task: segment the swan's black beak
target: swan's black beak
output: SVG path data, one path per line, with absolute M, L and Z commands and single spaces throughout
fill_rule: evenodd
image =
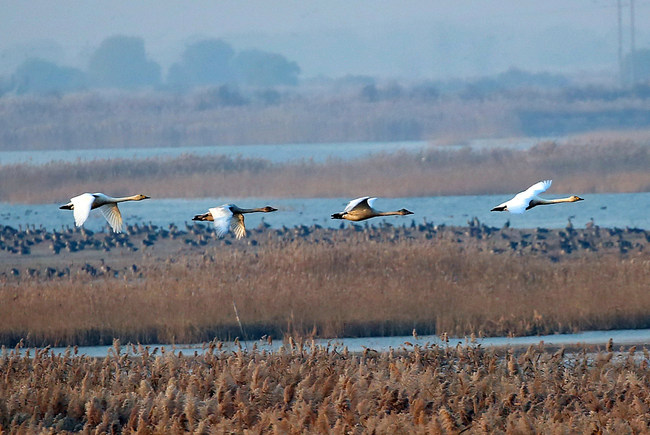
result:
M 583 198 L 579 197 L 577 197 L 576 201 L 580 201 L 585 200 Z
M 403 215 L 410 215 L 415 213 L 413 212 L 412 212 L 406 209 L 402 209 L 401 211 L 405 214 Z

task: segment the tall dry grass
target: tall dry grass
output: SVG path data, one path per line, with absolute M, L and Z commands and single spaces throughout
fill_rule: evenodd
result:
M 243 337 L 232 306 L 235 302 L 247 340 L 267 334 L 277 337 L 287 334 L 314 335 L 326 337 L 410 334 L 414 327 L 420 334 L 485 335 L 524 335 L 596 329 L 649 328 L 650 295 L 646 289 L 650 278 L 650 259 L 644 251 L 629 257 L 591 253 L 554 263 L 546 257 L 491 253 L 476 246 L 459 244 L 452 240 L 396 238 L 393 242 L 353 239 L 339 242 L 335 233 L 332 239 L 308 244 L 299 239 L 245 249 L 212 248 L 171 258 L 165 262 L 155 258 L 141 264 L 141 275 L 99 279 L 75 274 L 65 278 L 44 279 L 24 277 L 6 281 L 0 289 L 0 342 L 10 344 L 24 338 L 30 345 L 107 344 L 115 337 L 124 341 L 147 343 L 179 343 Z
M 461 131 L 474 137 L 509 136 L 516 135 L 520 127 L 516 115 L 517 103 L 515 99 L 492 98 L 479 101 L 466 101 L 456 98 L 446 100 L 413 98 L 408 97 L 373 102 L 365 101 L 357 95 L 296 95 L 286 97 L 278 104 L 216 105 L 209 107 L 197 103 L 195 96 L 158 93 L 121 94 L 82 93 L 59 96 L 6 96 L 0 99 L 0 149 L 49 149 L 184 146 L 369 141 L 426 140 L 434 136 L 448 136 Z
M 621 92 L 605 96 L 597 92 L 572 92 L 531 90 L 483 92 L 477 89 L 442 95 L 423 94 L 415 88 L 377 99 L 364 97 L 362 87 L 311 92 L 307 89 L 284 90 L 276 102 L 249 101 L 245 104 L 228 104 L 215 98 L 214 89 L 203 89 L 186 95 L 160 92 L 124 93 L 89 92 L 61 95 L 35 96 L 3 96 L 0 100 L 0 149 L 49 149 L 215 145 L 224 144 L 300 143 L 367 141 L 426 140 L 437 139 L 452 140 L 472 138 L 526 136 L 550 136 L 597 130 L 648 128 L 649 99 L 641 93 Z
M 187 155 L 172 159 L 104 160 L 90 162 L 54 163 L 41 166 L 21 165 L 0 166 L 0 201 L 23 202 L 66 201 L 73 193 L 87 191 L 104 191 L 118 195 L 132 193 L 133 186 L 153 197 L 214 197 L 216 186 L 228 186 L 228 195 L 235 197 L 348 197 L 367 195 L 369 191 L 381 196 L 419 196 L 506 193 L 517 192 L 539 179 L 553 178 L 555 192 L 589 193 L 650 191 L 650 144 L 630 141 L 614 141 L 603 143 L 594 141 L 559 145 L 554 142 L 543 142 L 526 151 L 500 149 L 476 151 L 468 149 L 457 151 L 433 148 L 419 154 L 404 153 L 382 154 L 365 159 L 350 161 L 331 160 L 320 164 L 310 161 L 275 164 L 259 159 L 232 158 L 221 156 L 197 156 Z
M 568 356 L 536 346 L 520 353 L 460 346 L 452 348 L 426 345 L 379 354 L 370 350 L 360 355 L 299 346 L 280 352 L 220 352 L 213 342 L 205 354 L 188 358 L 175 353 L 155 357 L 148 348 L 133 348 L 129 357 L 116 342 L 108 357 L 99 359 L 75 356 L 71 349 L 63 355 L 52 355 L 45 349 L 22 357 L 18 351 L 4 352 L 0 359 L 0 430 L 18 433 L 80 431 L 87 433 L 374 433 L 417 434 L 550 433 L 646 433 L 650 424 L 650 383 L 647 351 L 580 353 Z

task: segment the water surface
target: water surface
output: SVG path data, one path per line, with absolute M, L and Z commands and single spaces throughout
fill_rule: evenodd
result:
M 521 215 L 515 215 L 504 212 L 490 212 L 491 207 L 509 199 L 510 195 L 448 196 L 392 198 L 379 198 L 374 205 L 381 210 L 394 210 L 405 208 L 414 211 L 414 215 L 377 218 L 355 225 L 371 225 L 386 222 L 396 225 L 427 222 L 449 225 L 464 225 L 475 216 L 488 226 L 501 227 L 508 222 L 513 228 L 564 228 L 570 220 L 575 227 L 580 228 L 592 221 L 603 227 L 634 228 L 650 229 L 650 193 L 600 194 L 583 194 L 575 192 L 586 200 L 576 203 L 537 207 Z M 330 215 L 343 209 L 351 198 L 307 198 L 303 199 L 269 198 L 232 198 L 217 197 L 196 199 L 153 199 L 136 203 L 124 203 L 119 206 L 127 224 L 146 223 L 167 227 L 172 223 L 183 229 L 195 214 L 207 212 L 208 208 L 227 203 L 234 203 L 242 207 L 274 206 L 280 210 L 273 213 L 246 215 L 247 228 L 254 228 L 264 222 L 274 228 L 319 224 L 324 227 L 337 228 L 342 225 L 353 225 L 347 221 L 331 220 Z M 58 209 L 59 204 L 22 204 L 0 203 L 0 224 L 15 227 L 32 225 L 50 230 L 73 225 L 72 212 Z M 95 231 L 105 228 L 107 224 L 99 211 L 92 211 L 85 227 Z M 545 195 L 546 199 L 563 195 Z
M 200 156 L 219 155 L 248 158 L 259 158 L 279 163 L 297 160 L 313 160 L 317 162 L 323 162 L 331 158 L 350 160 L 368 156 L 374 153 L 403 151 L 410 152 L 418 152 L 430 145 L 424 141 L 407 141 L 403 142 L 363 142 L 341 143 L 299 144 L 261 145 L 233 145 L 181 147 L 88 149 L 68 150 L 20 151 L 0 151 L 0 165 L 23 163 L 38 165 L 59 161 L 66 162 L 85 161 L 120 158 L 125 159 L 165 158 L 172 158 L 187 154 Z
M 452 338 L 446 343 L 436 336 L 421 336 L 416 339 L 411 336 L 351 338 L 337 339 L 320 339 L 314 340 L 314 345 L 341 351 L 346 348 L 351 352 L 361 352 L 368 348 L 380 352 L 403 348 L 412 349 L 413 345 L 426 346 L 424 345 L 456 346 L 456 344 L 486 347 L 527 347 L 542 342 L 546 345 L 561 346 L 588 345 L 606 345 L 611 338 L 615 347 L 622 345 L 643 345 L 650 344 L 650 329 L 632 330 L 589 331 L 572 334 L 559 334 L 539 336 L 478 338 L 472 341 L 468 338 Z M 203 344 L 171 345 L 156 344 L 147 346 L 150 352 L 157 348 L 177 354 L 181 352 L 185 355 L 201 354 L 208 350 L 207 345 Z M 281 346 L 287 346 L 278 340 L 269 345 L 266 340 L 251 340 L 239 342 L 243 349 L 251 351 L 255 348 L 268 351 L 278 351 Z M 106 357 L 114 346 L 83 346 L 77 348 L 78 354 L 93 357 Z M 224 342 L 222 351 L 238 350 L 238 346 L 233 342 Z M 64 353 L 67 348 L 51 348 L 55 354 Z M 121 351 L 131 353 L 131 346 L 123 346 Z M 311 347 L 311 341 L 305 345 Z
M 61 150 L 17 151 L 0 151 L 0 165 L 24 163 L 39 165 L 59 161 L 65 162 L 86 161 L 115 158 L 132 159 L 159 158 L 172 158 L 187 154 L 202 156 L 215 155 L 224 155 L 232 157 L 259 158 L 278 163 L 300 160 L 312 160 L 316 162 L 323 162 L 329 159 L 351 160 L 366 157 L 378 153 L 393 153 L 399 151 L 418 153 L 436 144 L 425 141 L 401 141 L 399 142 L 359 142 L 337 143 L 284 144 L 198 146 L 192 147 L 173 147 L 86 149 Z M 438 149 L 451 150 L 467 147 L 474 149 L 488 149 L 502 147 L 513 149 L 527 149 L 545 138 L 502 138 L 500 139 L 478 139 L 464 142 L 454 145 L 446 145 Z

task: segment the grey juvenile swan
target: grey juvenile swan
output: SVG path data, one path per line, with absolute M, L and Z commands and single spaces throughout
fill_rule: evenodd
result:
M 360 221 L 375 217 L 397 215 L 409 215 L 414 213 L 406 209 L 402 209 L 395 211 L 380 212 L 372 207 L 377 198 L 366 197 L 362 197 L 353 200 L 348 203 L 343 212 L 331 214 L 331 219 L 344 219 L 352 221 Z

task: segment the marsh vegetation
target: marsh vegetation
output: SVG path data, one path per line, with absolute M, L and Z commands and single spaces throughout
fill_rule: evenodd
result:
M 256 339 L 266 334 L 279 339 L 286 335 L 323 337 L 409 335 L 415 328 L 419 334 L 481 335 L 485 336 L 540 334 L 597 329 L 647 328 L 650 299 L 646 286 L 650 279 L 647 231 L 598 228 L 549 230 L 496 229 L 477 224 L 465 228 L 415 224 L 404 227 L 351 227 L 339 230 L 301 227 L 283 229 L 257 228 L 246 240 L 218 239 L 211 228 L 197 225 L 186 229 L 129 229 L 128 234 L 112 235 L 82 231 L 49 233 L 36 230 L 19 233 L 4 232 L 0 297 L 0 341 L 10 345 L 23 339 L 29 345 L 110 344 L 114 337 L 132 343 L 188 343 L 222 339 Z M 28 253 L 15 248 L 12 240 L 27 246 Z
M 248 433 L 426 433 L 430 434 L 477 433 L 645 433 L 650 425 L 648 414 L 650 404 L 647 349 L 587 349 L 571 354 L 533 345 L 524 352 L 510 349 L 484 349 L 473 346 L 432 346 L 418 343 L 383 354 L 368 350 L 360 355 L 293 341 L 276 354 L 258 350 L 221 352 L 218 342 L 207 343 L 205 354 L 187 357 L 178 352 L 161 354 L 144 346 L 130 346 L 129 354 L 116 341 L 108 357 L 99 359 L 77 356 L 72 348 L 62 355 L 55 355 L 46 349 L 26 352 L 4 350 L 0 365 L 0 428 L 13 432 L 82 431 L 89 433 Z
M 512 89 L 468 87 L 443 95 L 431 84 L 408 87 L 397 84 L 375 85 L 352 83 L 334 88 L 256 88 L 241 91 L 225 85 L 197 89 L 183 93 L 135 91 L 131 92 L 87 92 L 67 94 L 4 96 L 0 99 L 0 146 L 4 150 L 16 149 L 29 150 L 82 148 L 207 146 L 222 145 L 337 142 L 427 140 L 455 142 L 473 138 L 527 136 L 557 136 L 596 130 L 649 128 L 650 98 L 647 86 L 636 89 L 578 88 L 544 90 L 533 86 Z
M 352 197 L 369 195 L 395 197 L 482 194 L 518 192 L 535 181 L 548 178 L 550 173 L 554 180 L 553 191 L 563 193 L 650 192 L 650 142 L 644 139 L 615 139 L 607 136 L 600 139 L 586 137 L 567 144 L 544 140 L 529 150 L 497 149 L 479 150 L 465 149 L 453 150 L 442 147 L 432 147 L 419 153 L 399 152 L 350 161 L 332 160 L 321 163 L 306 161 L 274 163 L 262 159 L 185 155 L 177 158 L 96 160 L 88 162 L 57 162 L 44 165 L 21 164 L 0 166 L 0 201 L 30 203 L 50 202 L 54 199 L 67 202 L 72 193 L 91 191 L 110 192 L 115 195 L 132 194 L 133 186 L 155 198 L 190 198 L 224 196 L 233 197 Z

